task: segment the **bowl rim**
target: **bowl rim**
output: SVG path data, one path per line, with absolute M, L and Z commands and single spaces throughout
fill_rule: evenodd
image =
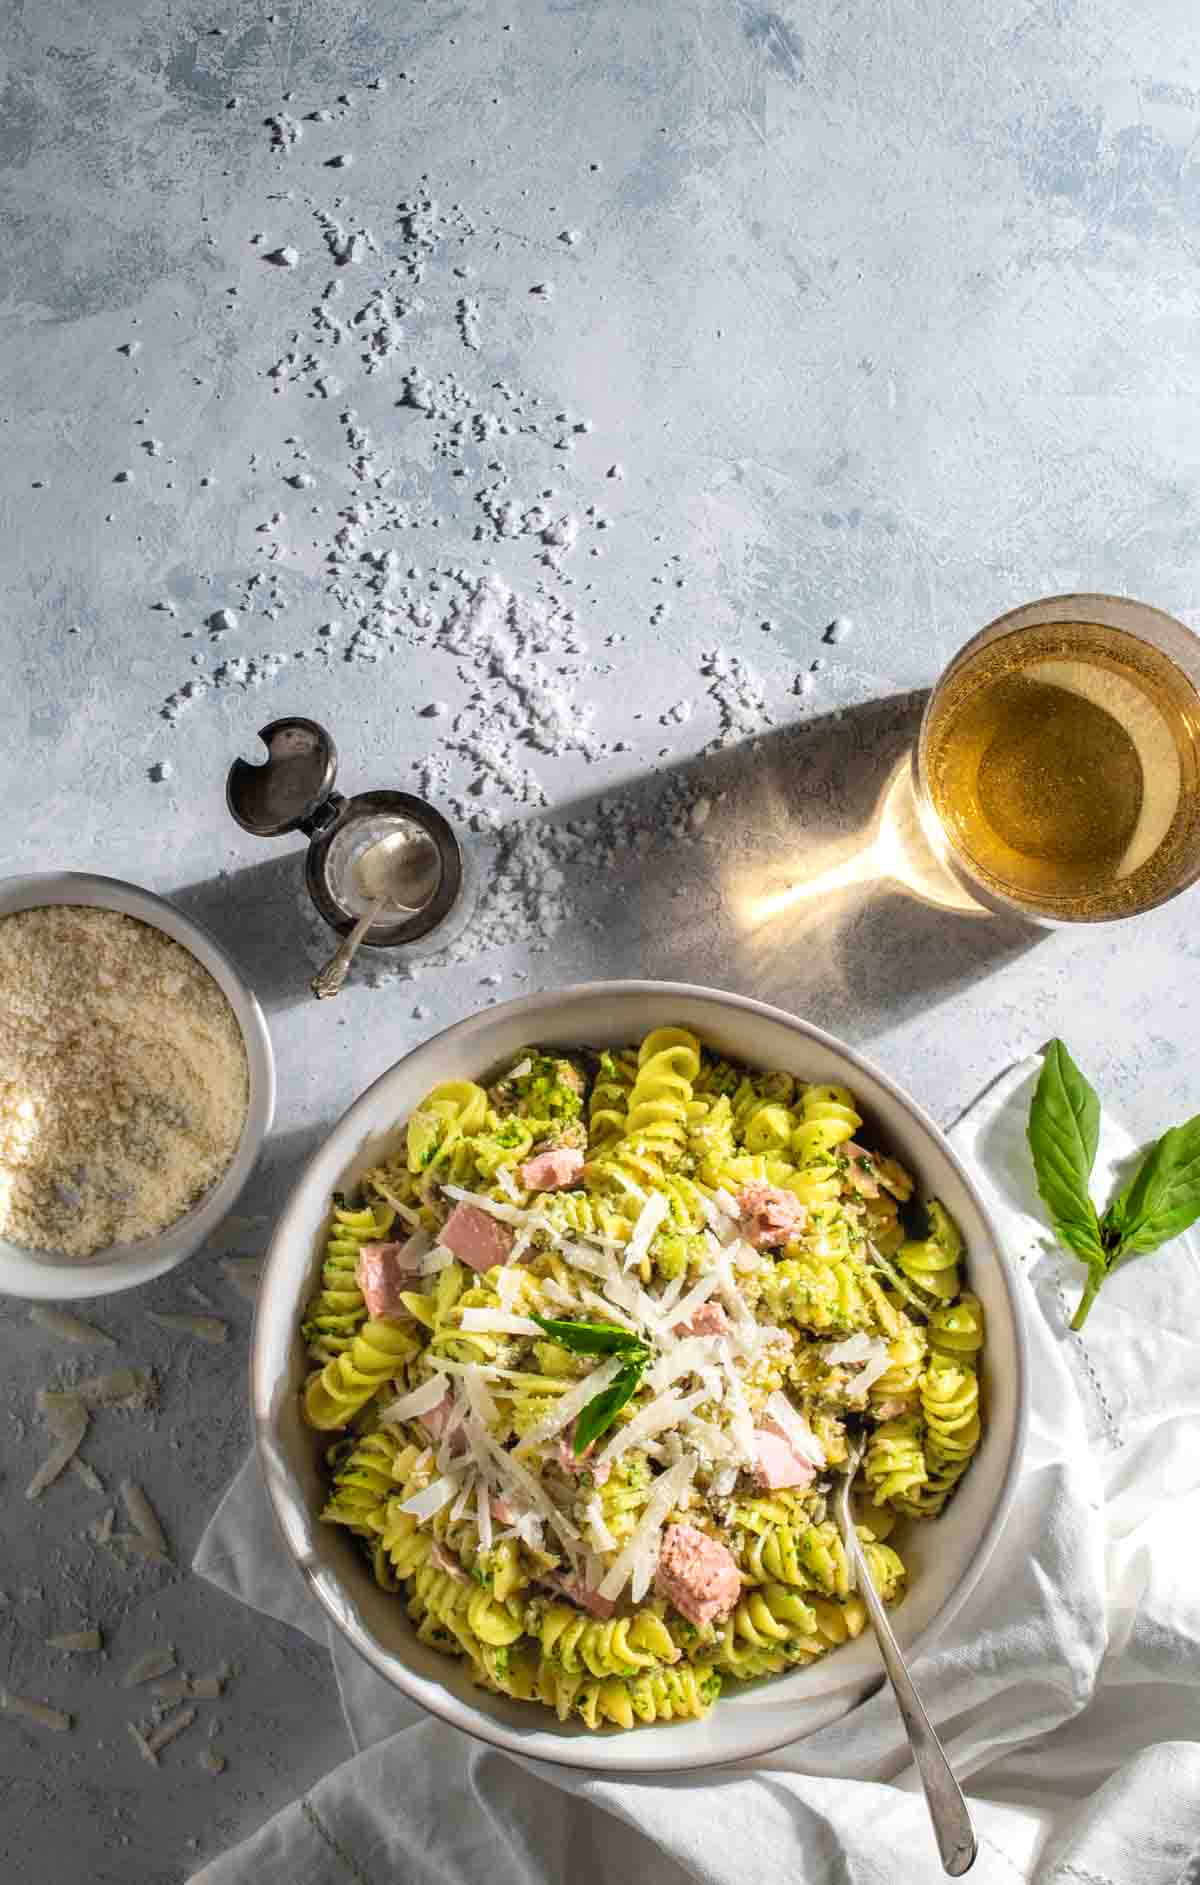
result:
M 877 1083 L 930 1136 L 953 1167 L 989 1235 L 1011 1309 L 1015 1382 L 1013 1442 L 998 1495 L 972 1558 L 943 1604 L 904 1652 L 910 1665 L 935 1643 L 974 1590 L 1005 1528 L 1015 1496 L 1028 1437 L 1030 1393 L 1028 1340 L 1018 1280 L 991 1212 L 967 1166 L 925 1109 L 868 1058 L 817 1025 L 756 998 L 693 983 L 627 978 L 594 980 L 531 993 L 480 1009 L 420 1042 L 381 1072 L 340 1116 L 306 1160 L 279 1215 L 267 1251 L 251 1337 L 249 1383 L 256 1456 L 272 1513 L 287 1554 L 338 1633 L 381 1677 L 435 1717 L 511 1755 L 613 1774 L 662 1774 L 740 1765 L 797 1744 L 822 1724 L 790 1734 L 749 1735 L 737 1754 L 705 1757 L 700 1751 L 685 1764 L 665 1754 L 655 1758 L 652 1736 L 632 1761 L 599 1764 L 587 1756 L 595 1738 L 562 1739 L 561 1748 L 532 1755 L 519 1736 L 445 1688 L 433 1695 L 393 1657 L 379 1647 L 364 1629 L 349 1626 L 327 1595 L 313 1567 L 292 1550 L 282 1500 L 289 1480 L 292 1500 L 306 1503 L 289 1465 L 274 1440 L 269 1400 L 274 1383 L 260 1378 L 260 1311 L 274 1254 L 293 1235 L 291 1220 L 311 1167 L 332 1139 L 368 1108 L 373 1093 L 416 1053 L 487 1030 L 497 1017 L 544 1011 L 547 1004 L 608 996 L 653 996 L 668 1010 L 673 1000 L 702 999 L 784 1025 L 789 1031 L 833 1051 Z M 883 1670 L 859 1684 L 841 1720 L 883 1685 Z
M 219 1180 L 200 1201 L 161 1231 L 123 1246 L 113 1245 L 91 1258 L 71 1260 L 51 1252 L 37 1253 L 0 1237 L 4 1270 L 15 1270 L 20 1280 L 0 1281 L 0 1296 L 33 1301 L 80 1300 L 121 1292 L 164 1275 L 188 1259 L 229 1214 L 253 1172 L 274 1119 L 277 1079 L 273 1046 L 265 1016 L 254 990 L 215 935 L 168 899 L 129 880 L 94 873 L 61 870 L 0 876 L 0 919 L 32 909 L 68 905 L 109 910 L 144 922 L 184 948 L 216 982 L 234 1014 L 246 1055 L 248 1079 L 247 1113 L 233 1158 Z

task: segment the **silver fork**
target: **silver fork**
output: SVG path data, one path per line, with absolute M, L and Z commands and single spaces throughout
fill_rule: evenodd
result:
M 912 1681 L 883 1604 L 873 1584 L 850 1510 L 850 1492 L 864 1450 L 860 1442 L 851 1455 L 835 1496 L 835 1513 L 857 1588 L 868 1610 L 888 1677 L 891 1682 L 921 1780 L 943 1867 L 948 1876 L 961 1877 L 971 1868 L 977 1855 L 977 1842 L 964 1798 L 936 1733 Z

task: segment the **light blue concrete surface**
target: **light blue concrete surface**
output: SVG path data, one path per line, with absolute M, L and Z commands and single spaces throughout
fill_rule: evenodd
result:
M 3 45 L 3 695 L 0 782 L 6 870 L 73 867 L 133 877 L 206 918 L 252 974 L 268 1006 L 282 1076 L 278 1130 L 230 1244 L 253 1251 L 307 1149 L 357 1092 L 415 1042 L 486 1001 L 584 976 L 678 976 L 765 995 L 863 1045 L 945 1121 L 1010 1059 L 1060 1031 L 1114 1104 L 1147 1133 L 1194 1109 L 1199 987 L 1194 898 L 1116 932 L 1042 935 L 937 909 L 869 876 L 762 917 L 763 895 L 855 852 L 939 667 L 974 629 L 1021 599 L 1083 587 L 1140 595 L 1196 624 L 1200 478 L 1195 260 L 1200 231 L 1200 17 L 1184 0 L 843 4 L 374 4 L 9 3 Z M 46 1444 L 32 1396 L 66 1354 L 11 1301 L 0 1308 L 5 1414 L 0 1681 L 76 1711 L 74 1732 L 55 1740 L 0 1717 L 0 1851 L 5 1879 L 173 1885 L 347 1753 L 330 1675 L 311 1647 L 176 1572 L 122 1570 L 81 1536 L 104 1503 L 70 1477 L 31 1507 L 20 1494 Z M 344 789 L 415 785 L 467 820 L 483 896 L 454 960 L 376 970 L 318 1009 L 305 985 L 329 940 L 305 905 L 299 845 L 246 839 L 224 814 L 223 774 L 265 720 L 292 710 L 327 720 L 342 748 Z M 109 1484 L 132 1471 L 159 1505 L 182 1567 L 247 1441 L 243 1378 L 250 1318 L 208 1252 L 183 1274 L 91 1312 L 166 1381 L 158 1419 L 99 1416 L 88 1455 Z M 202 1773 L 198 1727 L 148 1770 L 127 1738 L 120 1670 L 158 1639 L 194 1671 L 227 1654 L 241 1670 L 219 1705 L 226 1774 Z M 165 1336 L 143 1312 L 194 1307 L 194 1284 L 235 1328 L 224 1350 Z M 83 1616 L 104 1626 L 110 1651 L 100 1666 L 45 1651 L 42 1638 Z M 503 586 L 494 617 L 468 605 L 489 575 Z

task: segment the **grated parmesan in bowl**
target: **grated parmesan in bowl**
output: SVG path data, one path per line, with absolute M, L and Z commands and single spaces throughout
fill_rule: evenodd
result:
M 230 1210 L 256 1160 L 274 1110 L 274 1067 L 267 1027 L 255 997 L 216 942 L 169 903 L 132 885 L 88 874 L 60 873 L 0 880 L 0 1291 L 51 1300 L 100 1294 L 150 1280 L 189 1256 Z

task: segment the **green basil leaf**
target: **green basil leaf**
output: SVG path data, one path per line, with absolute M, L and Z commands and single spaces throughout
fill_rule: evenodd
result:
M 1039 1192 L 1048 1208 L 1055 1231 L 1064 1243 L 1090 1264 L 1105 1265 L 1106 1259 L 1095 1209 L 1088 1192 L 1088 1182 L 1095 1157 L 1099 1128 L 1100 1104 L 1097 1096 L 1061 1041 L 1056 1039 L 1048 1047 L 1030 1110 L 1028 1133 Z
M 575 1420 L 573 1449 L 576 1456 L 583 1454 L 589 1445 L 610 1427 L 620 1411 L 632 1397 L 640 1383 L 647 1358 L 643 1356 L 626 1363 L 609 1387 L 588 1401 Z
M 617 1324 L 548 1318 L 535 1313 L 532 1319 L 555 1341 L 573 1353 L 604 1355 L 632 1349 L 642 1350 L 645 1346 L 634 1332 Z
M 1112 1233 L 1117 1245 L 1111 1265 L 1151 1251 L 1188 1228 L 1200 1215 L 1200 1114 L 1164 1133 L 1147 1156 L 1137 1174 L 1105 1214 L 1104 1228 Z

